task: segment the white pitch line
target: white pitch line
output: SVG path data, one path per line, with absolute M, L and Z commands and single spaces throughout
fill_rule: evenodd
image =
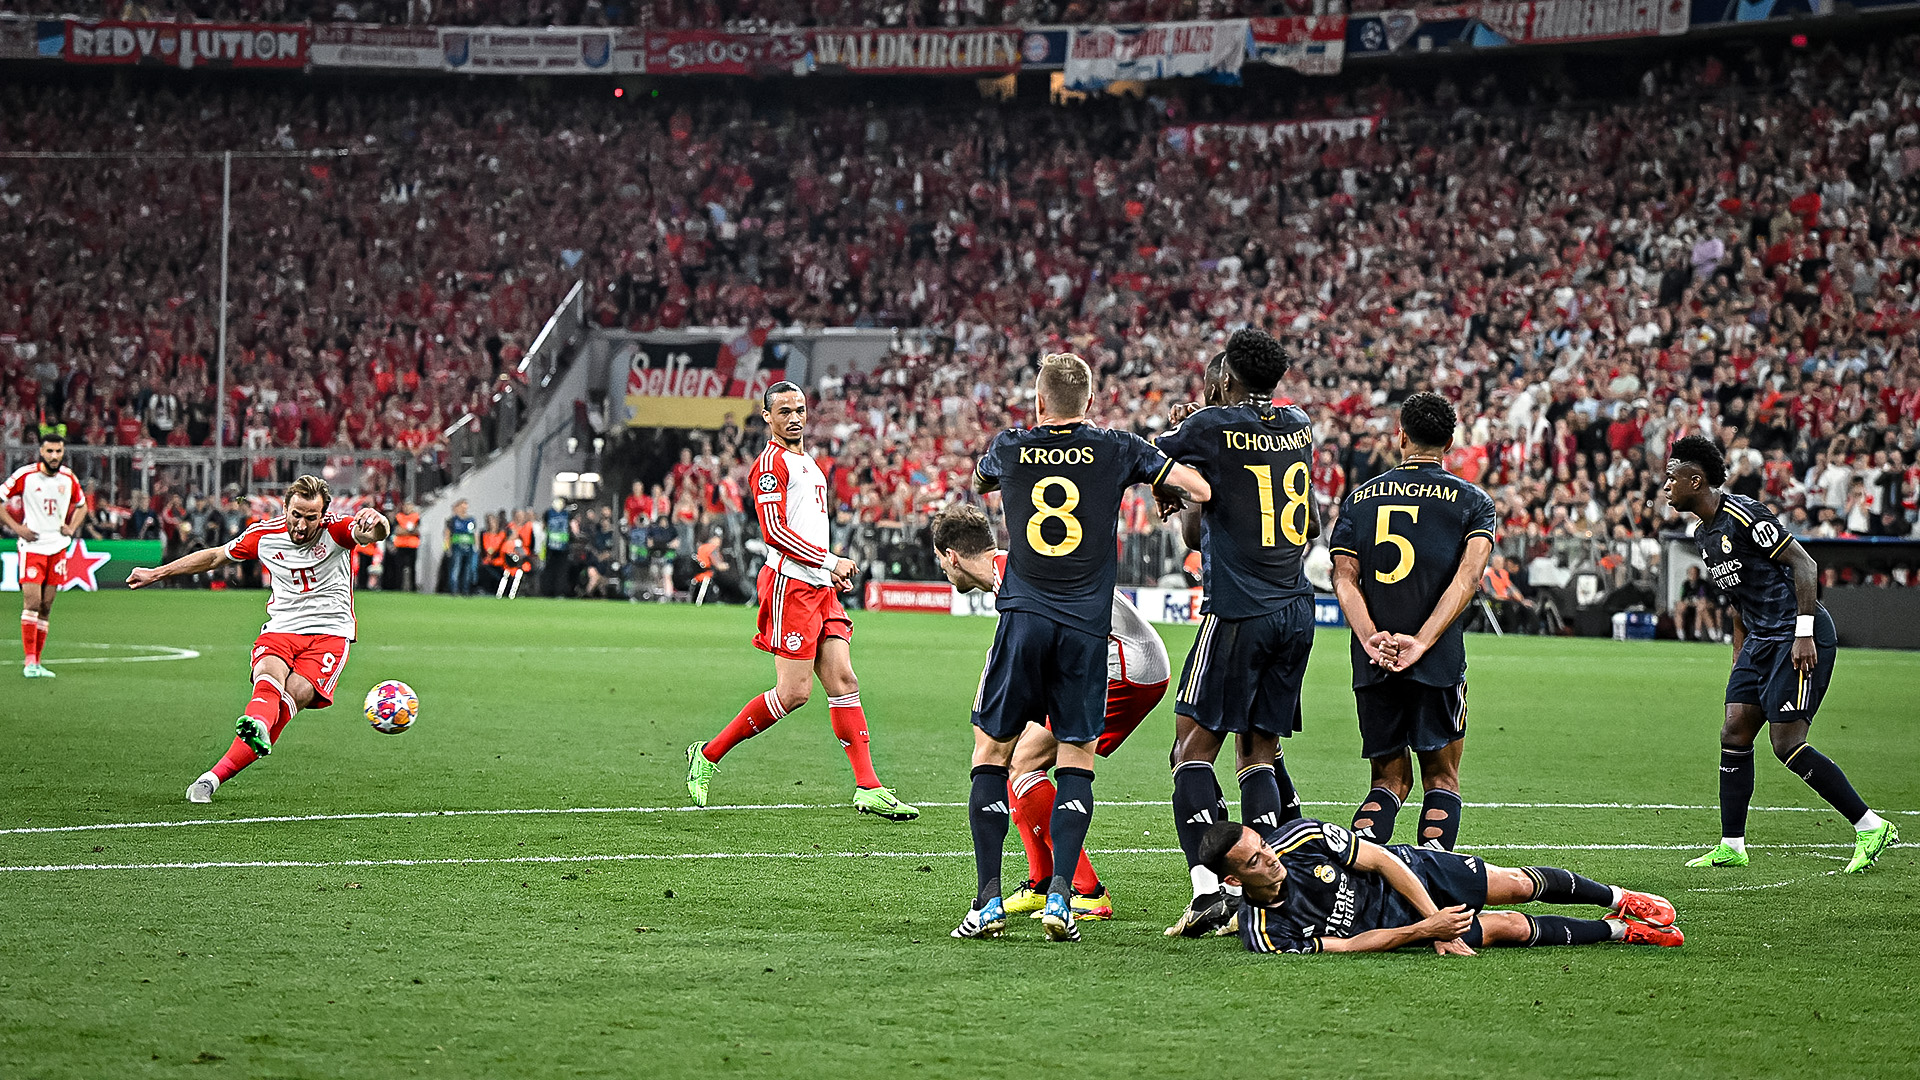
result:
M 0 835 L 13 835 L 330 821 L 410 819 L 442 817 L 700 813 L 734 811 L 851 810 L 851 804 L 778 803 L 713 806 L 704 808 L 689 806 L 656 806 L 488 809 L 367 812 L 329 814 L 261 816 L 223 819 L 193 819 L 0 828 Z M 1463 804 L 1469 809 L 1588 809 L 1717 811 L 1715 805 L 1683 804 L 1489 802 Z M 1169 807 L 1166 800 L 1098 801 L 1096 807 Z M 1749 808 L 1755 812 L 1825 812 L 1831 808 L 1763 806 Z M 920 802 L 920 807 L 957 808 L 968 805 L 962 802 Z M 1353 804 L 1341 802 L 1304 802 L 1304 806 L 1346 807 Z M 1881 813 L 1920 815 L 1920 810 L 1888 810 Z
M 875 851 L 841 851 L 837 852 L 651 853 L 454 858 L 334 860 L 266 860 L 104 864 L 66 864 L 0 865 L 0 872 L 62 872 L 85 871 L 396 867 L 447 866 L 738 859 L 959 858 L 973 856 L 973 851 L 907 852 Z M 1700 845 L 1595 844 L 1585 845 L 1476 845 L 1472 851 L 1693 851 Z M 1149 854 L 1156 855 L 1179 854 L 1180 848 L 1117 848 L 1089 850 L 1090 855 Z M 1753 849 L 1791 851 L 1816 848 L 1851 848 L 1845 844 L 1782 844 L 1778 845 L 1752 845 Z
M 66 647 L 99 649 L 104 650 L 117 647 L 159 650 L 151 655 L 83 657 L 42 660 L 44 665 L 69 664 L 85 664 L 165 662 L 188 660 L 200 657 L 201 653 L 197 650 L 159 645 L 118 645 L 99 643 L 70 642 L 64 643 Z

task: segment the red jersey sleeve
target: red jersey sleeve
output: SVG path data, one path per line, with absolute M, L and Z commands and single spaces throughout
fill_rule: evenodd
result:
M 24 481 L 33 467 L 29 466 L 17 470 L 6 479 L 4 488 L 0 488 L 0 499 L 10 499 L 23 494 L 24 490 Z
M 836 561 L 831 553 L 804 540 L 787 525 L 784 512 L 789 476 L 783 457 L 776 453 L 767 453 L 758 460 L 752 480 L 755 492 L 755 502 L 764 542 L 781 554 L 807 565 L 830 569 Z
M 354 546 L 356 542 L 353 537 L 353 519 L 349 517 L 330 518 L 326 524 L 327 532 L 334 541 L 343 546 Z
M 262 530 L 259 524 L 248 528 L 240 535 L 226 545 L 225 554 L 231 560 L 241 562 L 258 558 L 258 546 Z

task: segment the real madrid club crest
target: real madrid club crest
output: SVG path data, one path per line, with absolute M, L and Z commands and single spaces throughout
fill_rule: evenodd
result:
M 1730 540 L 1724 533 L 1720 538 L 1720 543 L 1723 553 L 1727 554 L 1731 554 L 1731 545 Z
M 1326 884 L 1331 884 L 1335 881 L 1336 875 L 1334 870 L 1330 865 L 1323 863 L 1315 866 L 1313 872 L 1314 876 Z

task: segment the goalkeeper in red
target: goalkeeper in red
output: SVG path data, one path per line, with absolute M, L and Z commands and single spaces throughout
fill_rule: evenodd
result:
M 752 699 L 715 738 L 688 746 L 687 790 L 696 806 L 708 806 L 711 780 L 722 757 L 740 743 L 764 731 L 808 702 L 815 677 L 828 695 L 830 725 L 846 753 L 856 781 L 854 808 L 894 821 L 914 820 L 920 813 L 880 782 L 872 765 L 867 724 L 850 655 L 851 623 L 838 594 L 850 587 L 857 565 L 830 550 L 830 506 L 825 475 L 802 447 L 807 418 L 806 394 L 791 381 L 772 384 L 763 397 L 763 414 L 771 439 L 754 466 L 751 483 L 768 560 L 758 576 L 759 620 L 754 646 L 775 656 L 775 687 Z
M 230 562 L 257 560 L 271 589 L 267 620 L 252 649 L 253 695 L 236 725 L 236 738 L 224 756 L 186 789 L 189 802 L 208 803 L 220 785 L 270 751 L 285 727 L 301 708 L 327 708 L 357 633 L 353 605 L 354 547 L 382 542 L 390 532 L 386 518 L 370 506 L 350 516 L 329 513 L 332 496 L 326 481 L 304 474 L 286 488 L 284 515 L 256 523 L 225 546 L 200 550 L 158 568 L 137 568 L 129 575 L 129 588 L 139 589 L 169 577 L 206 573 Z

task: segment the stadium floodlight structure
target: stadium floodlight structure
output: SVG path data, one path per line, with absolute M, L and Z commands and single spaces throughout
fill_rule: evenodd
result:
M 215 478 L 219 477 L 224 448 L 222 440 L 226 408 L 227 340 L 229 321 L 228 285 L 231 223 L 232 168 L 235 157 L 243 160 L 324 161 L 359 155 L 378 154 L 378 149 L 343 147 L 305 150 L 140 151 L 0 151 L 0 160 L 35 161 L 92 161 L 125 160 L 142 162 L 165 161 L 221 161 L 222 171 L 220 256 L 216 330 L 217 374 L 214 425 L 212 431 L 212 453 Z

